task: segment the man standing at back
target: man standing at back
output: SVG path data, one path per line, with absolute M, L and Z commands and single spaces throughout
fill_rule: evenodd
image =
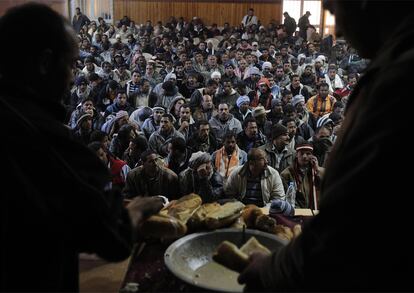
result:
M 303 16 L 299 18 L 298 24 L 299 30 L 299 35 L 303 40 L 307 40 L 307 29 L 310 24 L 309 17 L 312 14 L 308 11 L 306 11 L 306 12 Z
M 248 14 L 243 17 L 241 24 L 243 28 L 247 28 L 254 24 L 255 25 L 259 24 L 258 23 L 258 20 L 256 16 L 254 14 L 254 9 L 252 8 L 250 8 L 247 13 Z
M 283 14 L 285 18 L 284 20 L 284 24 L 288 37 L 292 37 L 293 34 L 296 30 L 297 25 L 295 19 L 291 17 L 288 13 L 289 12 L 284 12 L 284 14 Z
M 76 33 L 79 33 L 80 29 L 86 24 L 87 26 L 90 22 L 90 21 L 88 17 L 82 13 L 79 7 L 78 6 L 75 10 L 75 14 L 73 17 L 72 24 L 74 29 Z
M 71 77 L 71 67 L 78 51 L 70 25 L 59 15 L 47 6 L 31 3 L 10 10 L 0 18 L 0 35 L 14 44 L 12 50 L 19 58 L 0 58 L 0 108 L 3 114 L 0 118 L 1 124 L 14 126 L 4 128 L 3 134 L 7 139 L 7 144 L 0 144 L 0 152 L 5 156 L 2 165 L 6 171 L 1 178 L 0 185 L 13 188 L 12 192 L 2 191 L 1 216 L 0 291 L 12 292 L 75 292 L 79 290 L 78 278 L 79 271 L 78 254 L 82 252 L 93 253 L 109 261 L 119 261 L 129 257 L 141 220 L 162 208 L 162 200 L 151 198 L 132 201 L 127 209 L 123 208 L 120 194 L 106 188 L 111 179 L 107 167 L 85 146 L 75 141 L 71 136 L 68 127 L 64 125 L 65 111 L 61 102 L 63 94 L 68 91 Z M 7 56 L 10 52 L 10 46 L 0 46 L 0 56 Z M 27 43 L 31 43 L 31 53 L 27 55 Z

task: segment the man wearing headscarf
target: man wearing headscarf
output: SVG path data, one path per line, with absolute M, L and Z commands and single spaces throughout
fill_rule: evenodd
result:
M 203 199 L 203 203 L 212 202 L 222 198 L 224 194 L 223 187 L 223 177 L 216 171 L 214 169 L 211 162 L 211 156 L 207 152 L 200 152 L 193 153 L 189 161 L 189 167 L 179 174 L 180 189 L 182 195 L 186 195 L 190 193 L 196 193 Z

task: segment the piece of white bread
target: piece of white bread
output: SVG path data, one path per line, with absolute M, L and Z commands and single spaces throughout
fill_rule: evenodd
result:
M 240 249 L 240 251 L 244 253 L 248 256 L 255 252 L 260 252 L 268 255 L 271 253 L 269 249 L 262 245 L 255 237 L 251 237 Z
M 234 244 L 228 241 L 223 241 L 217 248 L 213 256 L 213 260 L 234 271 L 241 272 L 245 269 L 249 262 L 249 256 L 255 252 L 259 252 L 268 255 L 272 252 L 260 243 L 255 237 L 251 237 L 240 249 Z
M 223 241 L 217 248 L 215 252 L 212 257 L 214 261 L 230 269 L 241 273 L 248 264 L 248 255 L 240 251 L 238 247 L 234 244 L 228 241 Z

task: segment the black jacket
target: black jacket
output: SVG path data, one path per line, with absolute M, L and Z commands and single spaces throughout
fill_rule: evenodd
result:
M 407 94 L 411 92 L 412 82 L 411 72 L 414 65 L 414 33 L 411 16 L 405 19 L 405 24 L 396 29 L 394 33 L 378 52 L 350 98 L 344 123 L 341 128 L 343 136 L 339 136 L 329 157 L 321 192 L 320 213 L 306 225 L 299 237 L 289 245 L 275 254 L 262 267 L 261 275 L 267 290 L 324 291 L 414 291 L 414 285 L 412 281 L 414 256 L 414 239 L 408 235 L 412 228 L 414 199 L 411 184 L 413 173 L 405 168 L 413 166 L 414 160 L 410 149 L 401 145 L 404 154 L 401 160 L 395 159 L 398 138 L 410 133 L 412 128 L 412 107 L 403 106 L 413 102 Z
M 1 120 L 4 125 L 11 125 L 4 129 L 3 135 L 8 138 L 7 144 L 1 144 L 2 162 L 4 172 L 1 178 L 1 184 L 13 188 L 1 192 L 1 274 L 0 291 L 57 291 L 78 291 L 78 253 L 83 252 L 95 253 L 110 261 L 119 261 L 129 256 L 132 242 L 129 218 L 126 211 L 122 207 L 121 197 L 103 193 L 104 187 L 110 179 L 107 168 L 91 151 L 71 138 L 68 128 L 63 125 L 60 106 L 50 101 L 44 101 L 29 91 L 15 90 L 11 93 L 6 90 L 11 88 L 10 84 L 0 84 L 2 91 L 0 98 Z

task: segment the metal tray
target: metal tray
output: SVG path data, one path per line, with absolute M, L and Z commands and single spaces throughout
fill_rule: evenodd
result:
M 267 247 L 272 252 L 288 243 L 274 235 L 256 230 L 246 229 L 244 239 L 242 229 L 229 228 L 227 229 L 221 229 L 210 232 L 197 233 L 191 234 L 177 240 L 168 247 L 164 255 L 164 260 L 167 267 L 175 276 L 193 286 L 208 290 L 219 292 L 243 292 L 244 287 L 237 282 L 238 273 L 228 269 L 212 260 L 212 256 L 215 250 L 222 241 L 227 240 L 234 243 L 239 247 L 253 236 L 263 245 Z

